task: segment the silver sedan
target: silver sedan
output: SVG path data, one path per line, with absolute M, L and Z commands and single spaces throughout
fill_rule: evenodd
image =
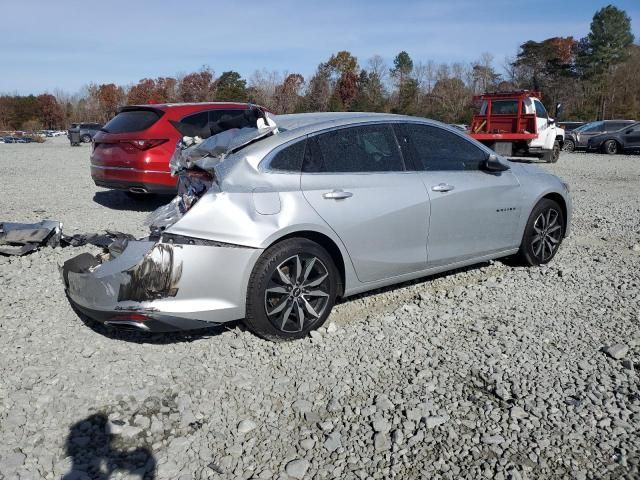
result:
M 242 319 L 253 332 L 268 339 L 296 339 L 321 326 L 328 317 L 336 299 L 500 257 L 515 256 L 524 264 L 533 266 L 550 262 L 569 231 L 572 208 L 568 187 L 562 180 L 532 165 L 509 162 L 455 128 L 433 121 L 396 115 L 353 113 L 277 115 L 253 129 L 245 128 L 206 140 L 216 144 L 199 161 L 193 161 L 192 145 L 180 159 L 186 182 L 176 200 L 156 214 L 151 237 L 112 248 L 95 258 L 87 253 L 66 262 L 63 275 L 69 298 L 87 316 L 115 327 L 154 331 L 197 328 Z

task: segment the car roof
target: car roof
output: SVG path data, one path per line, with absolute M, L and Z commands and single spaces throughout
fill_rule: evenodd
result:
M 434 124 L 445 125 L 428 119 L 403 115 L 381 113 L 361 112 L 321 112 L 317 113 L 309 113 L 276 115 L 273 117 L 278 127 L 286 131 L 293 131 L 306 134 L 337 126 L 347 125 L 366 122 L 399 121 L 408 121 L 430 123 Z
M 242 156 L 246 157 L 252 165 L 256 166 L 268 152 L 281 145 L 305 136 L 333 128 L 372 122 L 386 122 L 393 123 L 398 122 L 417 123 L 436 126 L 458 135 L 475 144 L 481 149 L 489 152 L 488 148 L 479 143 L 457 128 L 437 121 L 425 118 L 412 116 L 381 113 L 359 112 L 322 112 L 318 113 L 311 113 L 276 115 L 272 117 L 279 129 L 279 134 L 266 137 L 242 149 Z
M 159 109 L 188 108 L 199 107 L 206 108 L 215 107 L 222 108 L 226 107 L 235 108 L 247 108 L 253 104 L 242 102 L 178 102 L 176 103 L 144 104 L 127 105 L 126 108 L 145 107 L 143 108 Z

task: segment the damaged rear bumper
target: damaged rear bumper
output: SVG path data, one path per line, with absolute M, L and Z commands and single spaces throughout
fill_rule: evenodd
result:
M 68 297 L 75 307 L 90 318 L 111 326 L 148 331 L 170 331 L 201 328 L 244 318 L 245 312 L 246 288 L 251 270 L 263 250 L 165 234 L 165 238 L 171 237 L 172 243 L 161 241 L 130 241 L 122 252 L 114 258 L 109 254 L 95 256 L 85 253 L 69 260 L 62 266 L 62 275 Z

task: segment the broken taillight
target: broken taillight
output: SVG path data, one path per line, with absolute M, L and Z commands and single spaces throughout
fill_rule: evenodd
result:
M 167 139 L 154 139 L 150 140 L 139 139 L 135 140 L 124 140 L 119 143 L 120 147 L 128 153 L 136 153 L 140 151 L 144 151 L 149 149 L 160 145 L 167 142 Z

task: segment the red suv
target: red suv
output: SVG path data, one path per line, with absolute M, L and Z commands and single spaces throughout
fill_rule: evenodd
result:
M 183 132 L 191 126 L 198 132 L 224 119 L 238 115 L 255 106 L 243 103 L 233 103 L 213 102 L 211 103 L 169 104 L 131 106 L 124 107 L 94 136 L 91 160 L 91 174 L 96 186 L 122 190 L 135 194 L 156 193 L 175 193 L 177 189 L 177 179 L 170 176 L 169 161 L 182 134 L 173 125 L 179 123 Z

